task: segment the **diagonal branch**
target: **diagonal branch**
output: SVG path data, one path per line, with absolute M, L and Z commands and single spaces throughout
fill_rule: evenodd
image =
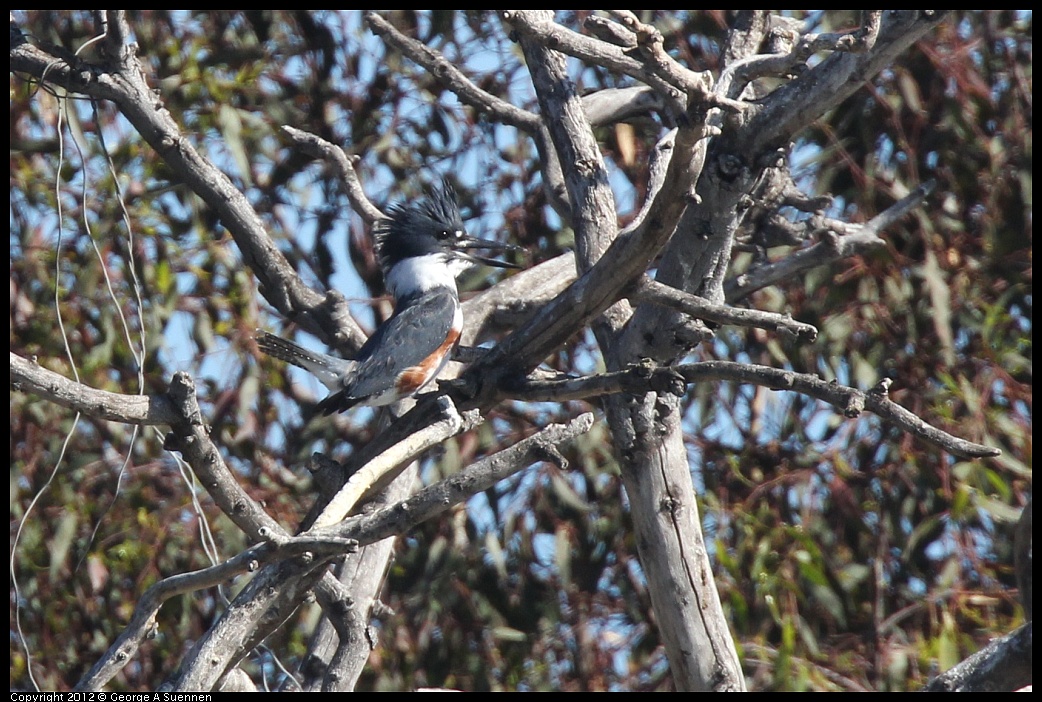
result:
M 793 135 L 845 100 L 873 76 L 893 63 L 894 59 L 943 20 L 946 11 L 886 10 L 877 30 L 869 24 L 863 35 L 867 41 L 870 33 L 875 38 L 869 50 L 856 53 L 852 51 L 836 51 L 823 61 L 805 71 L 795 79 L 783 85 L 769 95 L 755 111 L 755 115 L 746 125 L 746 133 L 750 139 L 749 148 L 754 154 L 766 151 L 791 139 Z M 859 44 L 858 40 L 851 38 L 851 45 Z
M 592 428 L 593 415 L 586 413 L 564 425 L 550 425 L 536 434 L 469 466 L 461 472 L 423 490 L 402 502 L 367 515 L 353 517 L 337 525 L 309 532 L 308 537 L 316 539 L 352 539 L 364 546 L 402 532 L 535 463 L 545 460 L 551 448 L 570 440 Z M 314 586 L 325 573 L 325 559 L 297 557 L 263 568 L 239 594 L 220 618 L 186 655 L 181 673 L 173 686 L 178 690 L 210 690 L 243 650 L 250 635 L 277 601 L 286 601 L 287 589 L 301 594 Z
M 170 576 L 150 586 L 137 602 L 131 620 L 106 652 L 76 684 L 75 689 L 79 691 L 101 690 L 135 656 L 143 641 L 153 636 L 157 627 L 156 616 L 163 603 L 175 596 L 219 585 L 229 581 L 235 576 L 255 571 L 262 565 L 311 553 L 321 557 L 338 555 L 357 547 L 357 542 L 339 538 L 319 539 L 295 537 L 281 542 L 271 541 L 258 544 L 219 564 L 196 571 Z
M 590 430 L 593 425 L 593 413 L 586 412 L 564 424 L 550 424 L 535 434 L 510 447 L 478 461 L 456 474 L 421 490 L 401 503 L 377 510 L 371 514 L 353 517 L 328 529 L 316 530 L 308 535 L 320 538 L 354 539 L 364 544 L 407 531 L 412 526 L 430 518 L 451 506 L 491 487 L 500 481 L 535 463 L 547 460 L 559 446 Z
M 863 253 L 885 244 L 880 234 L 902 217 L 921 205 L 924 199 L 934 190 L 936 183 L 931 180 L 921 185 L 878 215 L 864 224 L 852 225 L 828 218 L 822 220 L 823 232 L 821 241 L 780 260 L 757 268 L 727 281 L 724 287 L 727 300 L 733 303 L 766 286 L 796 277 L 807 270 L 827 265 L 839 260 Z
M 576 267 L 573 253 L 568 252 L 503 279 L 497 284 L 462 303 L 464 322 L 461 345 L 472 346 L 487 340 L 493 332 L 516 328 L 562 292 L 576 277 Z
M 466 104 L 504 124 L 511 125 L 532 136 L 538 135 L 542 125 L 539 117 L 499 98 L 478 87 L 455 65 L 439 53 L 402 33 L 376 12 L 368 11 L 365 15 L 366 22 L 374 33 L 443 83 Z
M 349 157 L 342 148 L 316 135 L 284 124 L 281 129 L 306 153 L 330 164 L 335 168 L 345 192 L 355 211 L 371 226 L 387 217 L 366 197 L 354 165 L 358 157 Z
M 414 459 L 427 450 L 443 443 L 453 436 L 479 425 L 482 420 L 479 413 L 470 411 L 465 418 L 459 414 L 450 398 L 441 396 L 438 400 L 438 409 L 442 418 L 407 437 L 365 464 L 361 470 L 353 473 L 343 487 L 329 502 L 315 521 L 311 529 L 319 529 L 342 521 L 362 499 L 383 489 L 392 480 Z
M 181 419 L 171 425 L 172 430 L 167 436 L 163 448 L 179 451 L 217 506 L 253 541 L 263 541 L 286 533 L 282 526 L 267 513 L 262 505 L 252 498 L 242 487 L 226 464 L 220 451 L 209 436 L 209 428 L 202 422 L 202 415 L 197 401 L 194 382 L 187 373 L 179 372 L 174 375 L 169 391 L 169 396 L 181 415 Z
M 11 47 L 10 70 L 62 87 L 69 91 L 112 102 L 171 169 L 175 175 L 216 212 L 221 223 L 231 233 L 245 262 L 258 278 L 265 298 L 287 317 L 296 318 L 299 312 L 306 312 L 307 330 L 325 341 L 332 341 L 329 330 L 344 330 L 346 337 L 337 348 L 350 353 L 356 351 L 366 338 L 352 318 L 346 300 L 338 293 L 319 294 L 304 283 L 266 232 L 265 226 L 247 199 L 221 170 L 197 151 L 156 97 L 145 79 L 147 73 L 137 58 L 135 45 L 119 43 L 118 37 L 129 35 L 123 11 L 110 11 L 107 24 L 109 35 L 105 43 L 107 62 L 100 64 L 90 64 L 73 58 L 65 59 L 48 53 L 28 42 Z

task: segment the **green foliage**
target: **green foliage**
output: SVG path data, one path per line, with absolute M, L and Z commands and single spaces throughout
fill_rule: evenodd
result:
M 698 387 L 686 399 L 688 442 L 723 601 L 753 689 L 911 689 L 1020 622 L 1011 567 L 1011 524 L 1030 491 L 1032 398 L 1031 14 L 992 11 L 958 14 L 800 138 L 792 166 L 809 189 L 835 195 L 834 216 L 863 222 L 930 177 L 939 185 L 923 208 L 885 232 L 886 248 L 756 294 L 750 303 L 817 325 L 822 335 L 812 348 L 795 348 L 758 332 L 721 331 L 719 343 L 701 353 L 821 374 L 866 389 L 886 375 L 895 379 L 890 397 L 937 427 L 1004 450 L 1000 459 L 964 464 L 867 416 L 851 422 L 807 399 L 751 388 Z M 375 430 L 362 419 L 337 435 L 330 423 L 304 424 L 296 410 L 303 382 L 268 359 L 256 359 L 249 334 L 278 323 L 258 305 L 258 287 L 213 212 L 172 175 L 111 106 L 54 96 L 11 75 L 11 350 L 90 386 L 128 393 L 161 391 L 178 369 L 197 377 L 204 415 L 246 488 L 285 526 L 299 523 L 313 494 L 302 465 L 313 450 L 363 444 Z M 455 173 L 467 186 L 466 214 L 481 228 L 501 228 L 543 260 L 567 245 L 544 194 L 531 141 L 473 114 L 426 73 L 372 39 L 355 12 L 156 10 L 131 13 L 134 38 L 164 105 L 189 137 L 241 187 L 292 264 L 319 290 L 344 284 L 348 254 L 361 280 L 352 296 L 379 295 L 379 277 L 365 231 L 330 174 L 288 146 L 277 129 L 285 123 L 323 136 L 357 154 L 368 194 L 380 203 L 405 197 L 441 173 Z M 576 446 L 568 473 L 544 467 L 507 482 L 401 538 L 384 596 L 391 609 L 360 685 L 375 690 L 432 685 L 477 690 L 672 689 L 606 430 L 600 424 Z M 157 433 L 82 418 L 14 390 L 11 394 L 11 516 L 19 520 L 43 489 L 23 527 L 14 560 L 21 600 L 20 623 L 41 689 L 70 688 L 118 635 L 144 589 L 163 577 L 210 565 L 200 534 L 206 522 L 222 559 L 244 548 L 244 538 L 184 476 Z M 525 67 L 495 17 L 483 11 L 397 11 L 392 20 L 457 62 L 485 89 L 532 109 Z M 152 690 L 218 615 L 227 590 L 176 597 L 161 609 L 157 633 L 112 685 L 119 690 Z M 451 445 L 424 473 L 432 481 L 578 407 L 506 405 L 493 412 L 482 432 Z M 647 11 L 667 35 L 667 50 L 716 71 L 725 14 Z M 94 35 L 88 12 L 32 11 L 17 17 L 32 39 L 76 50 Z M 617 133 L 604 132 L 602 147 L 618 167 L 619 187 L 644 192 L 646 172 L 626 164 Z M 311 620 L 303 613 L 279 633 L 281 654 L 302 655 Z M 26 657 L 15 632 L 12 592 L 11 689 L 29 688 Z M 559 371 L 590 370 L 591 348 L 581 342 L 550 360 Z M 577 74 L 583 91 L 617 84 L 619 78 L 593 68 Z M 661 125 L 632 124 L 637 153 L 646 156 Z M 276 675 L 271 659 L 257 655 L 246 668 L 257 680 Z M 850 17 L 824 14 L 822 32 Z M 558 16 L 577 28 L 582 11 Z

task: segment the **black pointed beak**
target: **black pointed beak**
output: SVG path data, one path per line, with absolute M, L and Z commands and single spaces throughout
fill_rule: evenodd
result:
M 518 264 L 472 253 L 473 250 L 483 250 L 503 252 L 513 251 L 524 255 L 524 248 L 517 246 L 468 236 L 464 237 L 455 241 L 453 247 L 459 255 L 470 260 L 490 266 L 502 268 L 520 269 L 524 266 Z

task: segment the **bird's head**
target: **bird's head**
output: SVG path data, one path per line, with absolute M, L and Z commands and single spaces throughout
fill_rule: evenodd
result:
M 505 268 L 521 268 L 517 264 L 480 255 L 474 251 L 519 251 L 520 247 L 470 236 L 465 229 L 454 189 L 446 182 L 441 187 L 431 191 L 422 199 L 413 203 L 392 205 L 389 218 L 378 223 L 375 229 L 378 256 L 385 276 L 399 264 L 409 259 L 424 259 L 432 263 L 446 266 L 454 277 L 476 263 Z

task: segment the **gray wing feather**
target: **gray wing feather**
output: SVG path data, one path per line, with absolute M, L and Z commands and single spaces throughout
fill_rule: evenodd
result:
M 393 389 L 397 378 L 402 372 L 421 363 L 444 343 L 452 326 L 459 299 L 449 291 L 427 294 L 412 304 L 402 307 L 374 333 L 359 352 L 357 368 L 343 390 L 320 402 L 319 409 L 326 414 L 347 409 L 371 397 Z

